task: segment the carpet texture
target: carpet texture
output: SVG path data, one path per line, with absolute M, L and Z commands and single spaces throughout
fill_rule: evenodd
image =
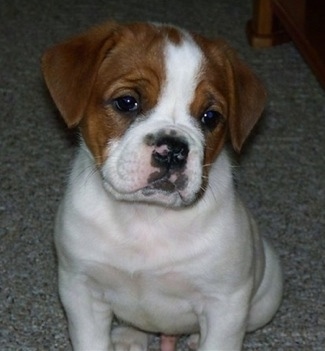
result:
M 1 144 L 0 203 L 1 236 L 0 250 L 0 350 L 71 350 L 68 340 L 66 320 L 58 298 L 56 262 L 52 236 L 54 215 L 63 192 L 70 163 L 75 149 L 74 138 L 66 130 L 45 88 L 40 71 L 39 59 L 46 47 L 110 18 L 120 21 L 146 20 L 172 23 L 211 37 L 220 36 L 228 40 L 261 77 L 269 91 L 268 104 L 263 117 L 246 146 L 236 168 L 237 189 L 257 219 L 263 235 L 272 241 L 282 260 L 285 282 L 283 303 L 274 320 L 262 329 L 246 336 L 244 350 L 325 350 L 325 269 L 324 265 L 325 247 L 324 225 L 325 151 L 325 98 L 324 93 L 300 55 L 292 44 L 261 50 L 252 49 L 247 43 L 245 35 L 245 23 L 251 16 L 251 3 L 247 0 L 181 0 L 177 1 L 157 0 L 73 0 L 39 1 L 2 0 L 0 4 L 0 137 Z M 151 349 L 157 350 L 157 338 L 153 338 Z M 180 341 L 179 350 L 186 350 L 184 343 Z

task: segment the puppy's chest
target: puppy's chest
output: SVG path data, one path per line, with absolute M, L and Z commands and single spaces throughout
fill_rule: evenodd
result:
M 197 297 L 201 295 L 199 287 L 195 284 L 191 276 L 171 269 L 161 269 L 142 271 L 136 272 L 132 274 L 122 270 L 107 266 L 105 267 L 96 267 L 90 274 L 90 280 L 94 294 L 110 304 L 116 316 L 130 323 L 149 331 L 175 332 L 175 328 L 181 332 L 183 328 L 188 329 L 192 329 L 196 322 L 193 310 L 194 306 L 191 305 L 190 301 L 197 300 Z

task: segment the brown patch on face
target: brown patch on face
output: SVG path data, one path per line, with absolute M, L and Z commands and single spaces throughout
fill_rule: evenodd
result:
M 148 25 L 135 25 L 122 29 L 120 39 L 116 46 L 110 51 L 100 66 L 89 104 L 80 126 L 85 140 L 96 158 L 98 164 L 102 164 L 106 158 L 107 144 L 109 140 L 121 138 L 127 128 L 139 118 L 145 118 L 146 113 L 152 109 L 157 102 L 161 87 L 165 78 L 163 56 L 164 36 L 157 30 Z M 133 96 L 141 106 L 138 114 L 129 114 L 118 111 L 114 105 L 114 100 L 124 96 Z
M 212 164 L 221 150 L 227 138 L 229 137 L 235 150 L 239 152 L 251 130 L 259 118 L 263 109 L 265 100 L 265 90 L 259 81 L 248 67 L 237 57 L 235 53 L 226 43 L 221 40 L 209 40 L 198 35 L 194 34 L 193 37 L 205 55 L 205 61 L 201 70 L 200 81 L 196 90 L 195 98 L 191 106 L 191 113 L 200 120 L 204 111 L 211 110 L 217 111 L 222 117 L 213 129 L 207 130 L 204 126 L 206 144 L 204 158 L 204 174 L 206 175 Z

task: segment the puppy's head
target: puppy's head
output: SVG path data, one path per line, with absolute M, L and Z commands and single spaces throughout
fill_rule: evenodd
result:
M 83 35 L 48 49 L 43 57 L 42 66 L 47 85 L 56 104 L 68 126 L 79 126 L 84 140 L 101 174 L 105 188 L 117 198 L 122 200 L 151 202 L 174 207 L 192 204 L 203 190 L 208 179 L 209 169 L 229 136 L 235 150 L 239 151 L 262 111 L 266 94 L 260 83 L 247 66 L 240 61 L 230 47 L 221 40 L 209 40 L 195 34 L 191 34 L 171 26 L 140 23 L 128 25 L 109 23 L 92 29 Z

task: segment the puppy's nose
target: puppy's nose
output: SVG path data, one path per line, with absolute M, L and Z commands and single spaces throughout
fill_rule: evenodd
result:
M 154 166 L 158 167 L 162 167 L 168 169 L 179 169 L 183 168 L 186 163 L 187 157 L 189 152 L 189 148 L 187 142 L 180 138 L 172 136 L 167 135 L 162 137 L 156 141 L 154 150 L 152 156 Z

